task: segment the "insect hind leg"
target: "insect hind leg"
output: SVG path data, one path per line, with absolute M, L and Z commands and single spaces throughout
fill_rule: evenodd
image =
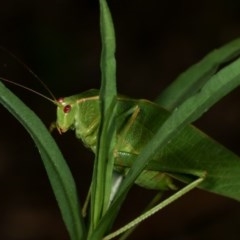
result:
M 118 139 L 118 140 L 117 144 L 116 149 L 120 149 L 118 147 L 122 145 L 125 138 L 128 133 L 133 125 L 140 112 L 140 107 L 137 105 L 133 107 L 127 110 L 127 111 L 117 118 L 117 121 L 123 122 L 122 120 L 130 116 L 130 117 L 127 122 L 124 126 L 122 130 L 120 135 L 121 135 Z

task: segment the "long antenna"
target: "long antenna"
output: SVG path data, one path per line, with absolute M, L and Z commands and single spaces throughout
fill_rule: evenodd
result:
M 51 102 L 55 105 L 57 105 L 57 102 L 54 98 L 54 100 L 50 98 L 49 98 L 42 94 L 32 89 L 27 87 L 15 82 L 5 78 L 1 77 L 0 76 L 0 80 L 5 81 L 3 82 L 7 82 L 22 88 L 29 91 L 34 93 L 34 94 L 38 95 Z
M 0 45 L 0 49 L 8 54 L 14 59 L 28 71 L 33 77 L 39 81 L 39 82 L 50 95 L 55 101 L 57 101 L 56 98 L 52 92 L 46 84 L 42 81 L 38 75 L 33 72 L 29 66 L 22 61 L 15 55 L 12 52 L 5 48 L 1 46 Z M 39 95 L 43 96 L 45 96 L 41 94 L 27 87 L 24 87 L 23 85 L 15 83 L 10 80 L 2 78 L 1 78 L 2 80 L 16 85 L 31 91 L 32 92 L 37 93 Z M 45 99 L 49 99 L 46 96 L 45 97 Z

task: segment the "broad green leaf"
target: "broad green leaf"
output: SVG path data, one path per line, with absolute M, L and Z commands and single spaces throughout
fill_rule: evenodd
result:
M 85 227 L 80 212 L 80 208 L 77 196 L 76 186 L 68 166 L 55 142 L 49 133 L 49 132 L 37 116 L 18 98 L 0 83 L 0 102 L 24 127 L 28 131 L 38 148 L 46 170 L 54 193 L 60 209 L 62 216 L 72 240 L 81 240 L 85 239 Z
M 207 55 L 199 62 L 193 65 L 188 69 L 177 77 L 160 95 L 155 102 L 167 109 L 171 111 L 176 107 L 177 107 L 187 99 L 197 93 L 205 84 L 210 78 L 212 76 L 216 73 L 223 64 L 227 63 L 236 59 L 240 54 L 240 39 L 236 39 L 218 49 L 211 52 Z

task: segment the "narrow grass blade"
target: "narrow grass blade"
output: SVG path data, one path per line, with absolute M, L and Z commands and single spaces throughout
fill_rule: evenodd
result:
M 177 107 L 187 99 L 197 93 L 204 85 L 209 79 L 212 76 L 217 72 L 222 65 L 231 61 L 237 58 L 240 54 L 240 39 L 236 39 L 227 44 L 222 47 L 211 52 L 207 55 L 199 62 L 195 64 L 188 69 L 177 77 L 177 79 L 172 82 L 160 95 L 155 102 L 162 106 L 170 111 Z
M 90 235 L 97 225 L 102 216 L 105 214 L 109 205 L 110 198 L 112 177 L 114 160 L 113 157 L 113 150 L 115 143 L 115 120 L 114 116 L 116 104 L 116 98 L 117 94 L 116 87 L 116 75 L 115 46 L 115 34 L 111 14 L 105 0 L 100 0 L 100 26 L 102 43 L 101 64 L 101 69 L 102 77 L 101 81 L 100 98 L 101 120 L 98 139 L 98 145 L 94 167 L 91 204 L 91 224 Z
M 46 128 L 37 116 L 22 102 L 1 83 L 0 84 L 0 102 L 24 127 L 28 131 L 38 148 L 46 170 L 54 193 L 60 209 L 62 216 L 72 240 L 85 240 L 85 227 L 80 212 L 80 208 L 77 196 L 76 186 L 70 171 L 58 147 Z

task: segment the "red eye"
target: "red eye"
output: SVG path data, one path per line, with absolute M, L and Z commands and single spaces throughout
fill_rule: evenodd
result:
M 71 105 L 66 105 L 63 109 L 64 114 L 65 113 L 69 113 L 71 110 Z

